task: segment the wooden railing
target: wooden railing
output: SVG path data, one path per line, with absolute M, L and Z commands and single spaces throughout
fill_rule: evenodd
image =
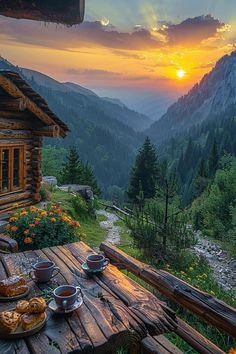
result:
M 103 242 L 99 248 L 113 261 L 120 264 L 124 268 L 149 284 L 169 299 L 175 302 L 199 317 L 207 323 L 212 325 L 232 337 L 236 339 L 236 310 L 225 303 L 217 299 L 213 296 L 197 289 L 182 280 L 163 270 L 156 269 L 148 265 L 133 258 L 109 243 Z M 200 353 L 205 354 L 222 354 L 224 352 L 214 344 L 203 336 L 190 326 L 180 319 L 178 319 L 178 326 L 176 333 L 190 345 Z

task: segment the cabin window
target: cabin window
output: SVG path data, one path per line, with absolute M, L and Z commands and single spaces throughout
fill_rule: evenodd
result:
M 0 146 L 0 194 L 3 194 L 12 192 L 23 189 L 24 185 L 24 157 L 25 153 L 24 146 L 10 146 L 6 147 L 4 146 Z

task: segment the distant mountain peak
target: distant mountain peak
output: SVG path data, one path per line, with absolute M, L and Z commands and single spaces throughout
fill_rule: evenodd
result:
M 203 77 L 199 83 L 195 84 L 187 94 L 179 98 L 178 101 L 171 105 L 163 116 L 158 121 L 153 123 L 146 133 L 153 137 L 158 143 L 176 134 L 187 130 L 194 125 L 223 114 L 236 105 L 236 51 L 233 52 L 222 57 L 211 71 Z

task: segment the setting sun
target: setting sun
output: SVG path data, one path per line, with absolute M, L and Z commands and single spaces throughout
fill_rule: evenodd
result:
M 180 70 L 177 70 L 176 74 L 179 79 L 181 79 L 185 77 L 186 73 L 187 72 L 182 69 L 178 69 Z

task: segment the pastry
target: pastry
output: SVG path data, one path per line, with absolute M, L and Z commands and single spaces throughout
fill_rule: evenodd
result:
M 20 321 L 21 315 L 18 313 L 14 311 L 4 311 L 0 313 L 0 328 L 1 330 L 9 333 L 14 332 L 15 332 L 17 328 Z
M 41 297 L 36 297 L 29 300 L 29 305 L 28 312 L 31 313 L 41 313 L 45 311 L 47 307 L 45 300 Z
M 25 313 L 29 312 L 29 301 L 27 300 L 20 300 L 22 301 L 18 301 L 16 307 L 16 312 L 23 314 L 21 313 Z
M 18 276 L 14 275 L 16 276 L 12 276 L 4 280 L 0 281 L 0 295 L 3 296 L 10 297 L 18 295 L 25 293 L 28 289 L 26 281 L 23 277 Z
M 45 312 L 41 313 L 26 313 L 21 316 L 21 324 L 24 331 L 30 330 L 31 329 L 35 327 L 40 323 L 46 318 L 46 316 Z

